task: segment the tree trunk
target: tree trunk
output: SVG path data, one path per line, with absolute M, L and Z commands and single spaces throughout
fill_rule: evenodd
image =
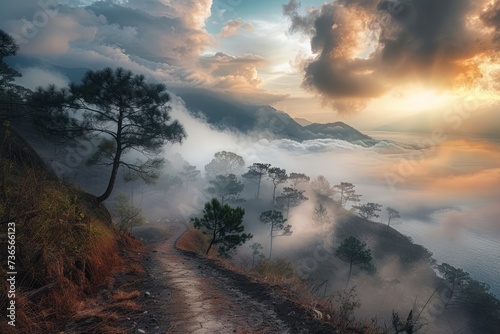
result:
M 350 262 L 350 266 L 349 271 L 348 278 L 345 289 L 347 289 L 349 281 L 350 281 L 352 270 L 352 264 L 353 266 L 352 262 Z
M 272 255 L 272 251 L 273 235 L 273 227 L 274 227 L 273 223 L 271 223 L 271 227 L 270 240 L 270 247 L 269 258 L 270 260 Z
M 273 192 L 273 203 L 272 207 L 274 210 L 275 206 L 275 197 L 276 187 L 278 186 L 274 185 Z
M 111 194 L 115 184 L 116 178 L 120 164 L 120 160 L 121 152 L 117 153 L 113 162 L 113 166 L 111 174 L 106 191 L 100 196 L 97 199 L 97 203 L 101 203 L 107 199 L 108 199 Z
M 101 203 L 107 199 L 108 199 L 111 194 L 115 184 L 116 178 L 120 164 L 121 157 L 122 151 L 122 127 L 124 115 L 124 111 L 121 107 L 120 110 L 117 124 L 116 139 L 116 149 L 115 156 L 113 160 L 113 165 L 111 174 L 106 191 L 102 195 L 97 198 L 97 203 Z
M 208 255 L 211 248 L 214 243 L 216 238 L 216 233 L 214 229 L 213 237 L 206 252 L 206 255 Z
M 287 203 L 287 213 L 286 218 L 288 221 L 289 215 L 290 200 L 290 198 L 289 196 Z
M 256 199 L 259 199 L 260 190 L 260 186 L 262 175 L 261 173 L 258 180 L 258 186 Z

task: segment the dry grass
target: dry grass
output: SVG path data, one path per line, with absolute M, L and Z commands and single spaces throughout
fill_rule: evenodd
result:
M 179 249 L 200 254 L 206 255 L 206 251 L 209 245 L 209 238 L 201 230 L 190 227 L 179 239 L 176 244 L 176 247 Z M 216 257 L 217 253 L 217 248 L 213 245 L 209 253 L 209 257 Z
M 120 301 L 134 299 L 139 297 L 140 296 L 140 292 L 136 290 L 128 292 L 125 292 L 121 290 L 118 290 L 113 294 L 112 299 L 116 301 Z
M 120 256 L 119 250 L 129 247 L 133 253 L 142 250 L 140 244 L 131 237 L 126 235 L 119 236 L 111 222 L 111 217 L 103 205 L 97 205 L 94 197 L 86 193 L 74 185 L 57 180 L 51 177 L 49 172 L 41 167 L 30 164 L 29 150 L 20 149 L 14 152 L 15 138 L 4 133 L 0 138 L 0 220 L 15 217 L 16 229 L 16 243 L 18 251 L 16 255 L 17 283 L 17 296 L 16 329 L 18 333 L 41 333 L 56 332 L 65 323 L 70 321 L 85 309 L 92 309 L 93 305 L 85 305 L 84 301 L 98 289 L 110 282 L 114 270 L 126 268 L 139 274 L 144 271 L 136 262 L 129 267 Z M 8 301 L 4 285 L 7 265 L 3 256 L 0 262 L 0 308 L 5 309 Z M 115 301 L 115 308 L 128 312 L 137 308 L 134 302 L 126 299 Z M 112 321 L 116 319 L 116 312 L 103 309 L 98 317 Z M 5 250 L 6 225 L 2 224 L 0 228 L 0 246 Z M 12 333 L 12 328 L 3 320 L 0 324 L 0 333 Z

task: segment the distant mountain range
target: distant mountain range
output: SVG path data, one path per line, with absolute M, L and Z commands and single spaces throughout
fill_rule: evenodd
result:
M 294 118 L 295 121 L 302 126 L 305 126 L 313 124 L 314 123 L 306 119 L 302 118 Z
M 276 139 L 285 138 L 301 142 L 305 140 L 322 139 L 335 139 L 342 140 L 367 147 L 375 145 L 377 141 L 342 122 L 323 124 L 309 122 L 309 125 L 303 126 L 287 114 L 272 107 L 246 104 L 208 90 L 188 88 L 177 88 L 172 91 L 184 100 L 189 111 L 194 115 L 204 119 L 211 125 L 221 130 L 226 129 L 235 130 L 244 133 L 250 133 L 255 132 L 266 133 L 269 138 Z
M 335 139 L 342 140 L 367 147 L 375 145 L 377 141 L 342 122 L 323 124 L 313 123 L 304 119 L 295 120 L 287 114 L 267 105 L 257 105 L 247 104 L 232 98 L 227 95 L 220 94 L 206 89 L 168 87 L 170 91 L 182 98 L 190 112 L 194 115 L 204 119 L 211 125 L 219 130 L 228 129 L 244 133 L 260 133 L 271 139 L 280 139 L 285 138 L 301 142 L 305 140 L 324 139 Z M 17 56 L 9 59 L 10 65 L 18 68 L 35 67 L 62 74 L 72 82 L 79 82 L 88 69 L 82 68 L 69 68 L 53 65 L 31 57 Z

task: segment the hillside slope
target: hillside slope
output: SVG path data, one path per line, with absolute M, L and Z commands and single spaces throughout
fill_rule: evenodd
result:
M 75 328 L 90 326 L 103 333 L 105 329 L 126 330 L 123 324 L 104 321 L 112 313 L 104 307 L 98 309 L 96 300 L 88 304 L 91 297 L 112 281 L 114 272 L 118 270 L 129 271 L 120 254 L 125 254 L 128 249 L 140 249 L 139 244 L 129 237 L 119 235 L 113 225 L 108 211 L 102 206 L 96 204 L 95 197 L 83 191 L 73 184 L 59 181 L 33 150 L 10 126 L 6 121 L 0 127 L 0 247 L 2 254 L 0 264 L 1 287 L 0 292 L 0 305 L 4 320 L 7 307 L 13 305 L 9 313 L 10 324 L 4 321 L 0 322 L 0 333 L 48 333 L 62 330 L 72 323 Z M 88 315 L 88 308 L 93 308 L 92 321 Z M 9 245 L 9 257 L 5 256 Z M 11 279 L 7 287 L 7 276 Z M 125 310 L 117 310 L 116 315 Z

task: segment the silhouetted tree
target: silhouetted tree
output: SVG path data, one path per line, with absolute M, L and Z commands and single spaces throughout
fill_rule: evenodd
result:
M 285 169 L 282 169 L 277 167 L 273 167 L 268 170 L 267 174 L 268 176 L 268 180 L 272 182 L 273 186 L 273 207 L 274 209 L 276 194 L 276 190 L 278 185 L 286 182 L 288 178 L 288 176 Z
M 470 274 L 459 268 L 456 268 L 446 263 L 443 263 L 437 266 L 438 271 L 442 274 L 444 280 L 449 284 L 448 286 L 450 290 L 450 295 L 448 299 L 445 304 L 445 308 L 455 295 L 458 292 L 464 288 L 464 287 L 470 279 Z
M 338 189 L 340 197 L 340 201 L 339 203 L 343 208 L 347 203 L 348 202 L 359 202 L 360 200 L 361 195 L 357 195 L 355 192 L 354 188 L 355 186 L 351 183 L 345 182 L 341 182 L 341 184 L 337 185 L 334 186 L 335 189 Z
M 278 236 L 288 236 L 292 234 L 291 227 L 293 226 L 289 225 L 285 225 L 287 219 L 283 218 L 283 213 L 280 211 L 274 210 L 270 210 L 261 213 L 259 217 L 260 221 L 266 224 L 270 225 L 270 241 L 269 260 L 272 256 L 272 251 L 273 239 Z M 275 232 L 281 233 L 276 236 Z
M 2 30 L 0 30 L 0 99 L 3 100 L 20 99 L 25 96 L 28 91 L 27 89 L 21 86 L 14 84 L 15 79 L 21 77 L 20 73 L 5 62 L 3 58 L 16 55 L 18 48 L 13 38 Z
M 390 207 L 386 207 L 386 211 L 388 215 L 388 225 L 389 227 L 392 220 L 401 218 L 399 212 L 396 210 Z
M 381 209 L 382 205 L 370 202 L 368 202 L 368 203 L 357 206 L 353 206 L 354 209 L 358 210 L 360 217 L 366 220 L 370 220 L 375 217 L 376 219 L 380 216 L 376 213 L 381 211 Z
M 233 174 L 238 175 L 241 171 L 245 165 L 244 159 L 240 156 L 232 152 L 222 151 L 216 153 L 210 163 L 205 166 L 206 176 L 207 180 L 211 180 L 215 179 L 217 175 L 228 176 L 226 175 Z
M 257 243 L 253 243 L 250 247 L 252 250 L 252 264 L 251 268 L 253 269 L 255 264 L 255 258 L 256 256 L 262 259 L 263 258 L 265 257 L 263 253 L 260 251 L 264 248 L 263 247 L 260 243 L 255 242 Z
M 349 270 L 348 279 L 346 285 L 346 289 L 351 277 L 353 265 L 369 265 L 372 260 L 371 251 L 366 244 L 355 237 L 351 236 L 342 241 L 340 246 L 336 249 L 335 255 L 345 262 L 349 263 Z
M 182 179 L 177 176 L 173 176 L 168 174 L 162 174 L 158 180 L 157 183 L 160 188 L 164 191 L 164 195 L 163 199 L 165 200 L 167 192 L 172 188 L 176 187 L 180 187 L 182 184 Z
M 286 218 L 288 219 L 289 215 L 289 211 L 290 207 L 295 207 L 308 200 L 308 198 L 302 194 L 306 191 L 297 189 L 290 187 L 284 187 L 282 194 L 276 198 L 277 206 L 282 209 L 286 211 Z
M 333 222 L 332 218 L 328 213 L 327 208 L 326 210 L 325 206 L 321 203 L 315 207 L 314 216 L 314 220 L 322 224 L 327 223 L 331 223 Z
M 288 178 L 288 179 L 292 188 L 296 189 L 299 184 L 308 182 L 310 181 L 310 177 L 302 173 L 297 173 L 291 172 Z
M 239 197 L 244 188 L 244 184 L 237 180 L 236 175 L 232 174 L 226 175 L 217 175 L 214 180 L 208 182 L 213 185 L 206 190 L 211 194 L 216 196 L 221 200 L 221 204 L 230 203 L 236 203 L 244 201 L 243 199 Z
M 178 174 L 182 177 L 181 178 L 185 181 L 187 187 L 189 186 L 189 182 L 192 182 L 196 180 L 200 174 L 200 171 L 195 168 L 197 167 L 189 164 L 190 163 L 185 163 L 183 167 L 183 171 Z
M 267 175 L 268 169 L 269 169 L 271 165 L 270 164 L 260 163 L 254 163 L 254 164 L 248 167 L 249 171 L 241 176 L 245 178 L 253 181 L 257 183 L 257 190 L 256 199 L 259 199 L 261 181 L 263 176 Z
M 114 70 L 108 68 L 98 71 L 88 71 L 80 84 L 70 84 L 68 89 L 58 89 L 52 85 L 45 89 L 39 88 L 32 96 L 30 102 L 41 114 L 36 120 L 48 133 L 61 135 L 68 139 L 85 138 L 96 138 L 100 141 L 97 150 L 86 163 L 111 166 L 111 173 L 106 190 L 97 200 L 101 202 L 107 199 L 112 192 L 119 167 L 124 166 L 147 183 L 151 183 L 159 177 L 159 172 L 165 159 L 158 157 L 165 143 L 180 143 L 186 135 L 181 125 L 176 121 L 170 121 L 169 106 L 170 97 L 163 84 L 150 84 L 145 82 L 145 77 L 120 68 Z M 134 162 L 123 160 L 124 156 L 132 150 L 136 150 L 144 155 L 145 161 L 138 159 Z
M 320 175 L 316 179 L 311 182 L 311 186 L 313 190 L 317 195 L 325 197 L 332 197 L 335 193 L 335 189 L 331 186 L 329 182 L 325 177 Z
M 219 255 L 227 255 L 228 251 L 244 243 L 253 237 L 253 235 L 244 233 L 243 218 L 245 210 L 240 207 L 232 208 L 226 204 L 222 205 L 215 197 L 211 201 L 206 203 L 203 212 L 203 218 L 195 218 L 191 220 L 197 229 L 204 228 L 208 231 L 211 238 L 211 240 L 206 252 L 207 255 L 213 245 L 219 245 L 218 249 Z

